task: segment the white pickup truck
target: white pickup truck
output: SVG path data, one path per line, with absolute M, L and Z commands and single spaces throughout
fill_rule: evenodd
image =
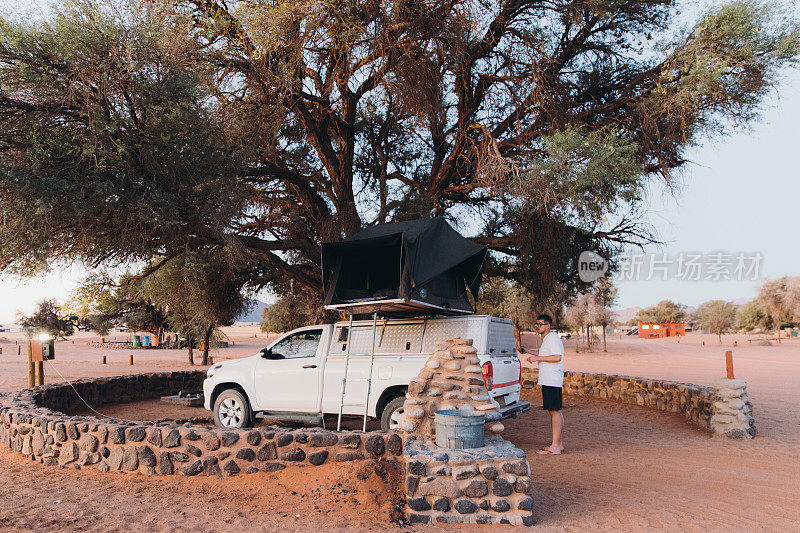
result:
M 490 395 L 499 405 L 504 419 L 529 410 L 529 403 L 519 401 L 521 388 L 521 369 L 511 320 L 486 316 L 400 319 L 367 320 L 303 327 L 292 331 L 251 357 L 216 363 L 209 368 L 203 385 L 205 409 L 213 411 L 216 424 L 222 427 L 237 428 L 253 426 L 256 417 L 279 418 L 306 417 L 319 419 L 325 414 L 339 414 L 363 416 L 365 401 L 368 416 L 379 419 L 383 430 L 396 428 L 410 380 L 418 375 L 436 348 L 435 342 L 457 337 L 473 339 Z M 346 365 L 347 378 L 344 399 L 342 393 Z M 373 340 L 375 356 L 370 366 Z M 371 386 L 368 392 L 371 365 Z

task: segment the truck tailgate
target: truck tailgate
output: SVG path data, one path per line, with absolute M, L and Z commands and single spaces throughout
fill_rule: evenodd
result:
M 518 401 L 521 389 L 520 380 L 520 363 L 515 354 L 511 356 L 497 357 L 492 357 L 490 360 L 493 366 L 493 383 L 490 395 L 503 406 Z

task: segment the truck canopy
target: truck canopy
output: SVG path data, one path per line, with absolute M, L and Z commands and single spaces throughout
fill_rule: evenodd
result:
M 487 248 L 461 236 L 441 217 L 385 224 L 367 228 L 346 241 L 322 244 L 322 272 L 325 295 L 324 305 L 328 309 L 345 309 L 352 313 L 374 313 L 396 316 L 416 316 L 428 314 L 473 314 L 474 310 L 467 296 L 467 290 L 477 299 Z

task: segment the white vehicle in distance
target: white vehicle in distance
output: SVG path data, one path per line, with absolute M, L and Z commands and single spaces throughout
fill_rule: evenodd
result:
M 213 411 L 216 424 L 221 427 L 234 428 L 251 427 L 257 418 L 269 418 L 319 422 L 324 414 L 339 414 L 363 416 L 367 392 L 373 336 L 373 320 L 346 322 L 304 327 L 291 331 L 253 356 L 216 363 L 209 368 L 203 385 L 205 409 Z M 463 316 L 459 317 L 392 319 L 377 321 L 371 387 L 366 408 L 368 416 L 380 420 L 383 430 L 397 428 L 409 382 L 418 375 L 435 349 L 435 342 L 456 337 L 473 339 L 489 394 L 498 404 L 504 419 L 529 410 L 529 402 L 519 402 L 521 387 L 521 369 L 511 320 L 486 316 Z M 346 393 L 342 402 L 342 385 L 347 364 Z

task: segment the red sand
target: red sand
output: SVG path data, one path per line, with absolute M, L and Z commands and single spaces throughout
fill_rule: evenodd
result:
M 733 441 L 713 437 L 676 415 L 599 400 L 574 397 L 565 398 L 565 456 L 535 456 L 535 450 L 549 442 L 549 423 L 537 395 L 528 395 L 534 411 L 507 422 L 504 436 L 529 453 L 533 474 L 537 530 L 658 529 L 699 530 L 797 530 L 800 519 L 800 341 L 791 339 L 778 346 L 749 346 L 745 337 L 735 337 L 741 346 L 733 348 L 736 377 L 747 380 L 759 434 L 753 441 Z M 40 530 L 122 530 L 134 526 L 155 531 L 202 530 L 328 531 L 401 530 L 390 521 L 396 489 L 384 471 L 385 482 L 370 465 L 359 479 L 350 473 L 351 466 L 328 465 L 229 478 L 152 477 L 44 467 L 0 446 L 0 527 L 5 531 Z M 690 336 L 682 339 L 645 340 L 628 337 L 609 339 L 609 353 L 576 354 L 570 340 L 566 358 L 566 369 L 643 376 L 707 384 L 724 375 L 724 349 L 731 349 L 733 337 L 722 338 L 727 347 L 719 347 L 715 337 Z M 87 333 L 74 340 L 56 343 L 56 360 L 50 364 L 46 381 L 61 381 L 55 370 L 69 378 L 188 368 L 185 351 L 136 350 L 133 368 L 127 362 L 129 351 L 86 348 Z M 19 334 L 0 334 L 0 393 L 26 386 L 25 356 L 17 356 L 14 341 Z M 217 359 L 253 354 L 267 342 L 263 334 L 253 339 L 253 329 L 233 328 L 228 333 L 237 346 L 215 353 Z M 156 401 L 108 408 L 109 414 L 156 418 L 161 411 Z M 486 526 L 436 526 L 442 529 L 485 530 Z M 99 364 L 102 354 L 108 355 L 110 365 Z M 423 530 L 426 526 L 406 527 L 402 530 Z M 208 416 L 200 408 L 195 416 Z

